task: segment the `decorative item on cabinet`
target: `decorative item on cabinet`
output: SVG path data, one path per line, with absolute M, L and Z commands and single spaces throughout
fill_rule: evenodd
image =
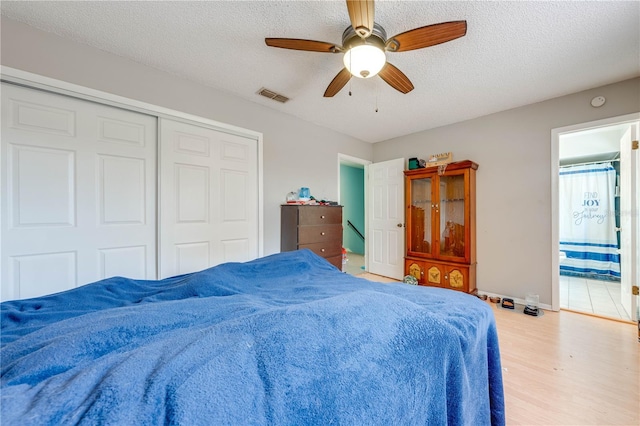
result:
M 426 167 L 426 161 L 422 159 L 417 158 L 413 157 L 415 158 L 410 158 L 408 162 L 408 169 L 411 170 L 419 168 L 423 168 Z
M 426 168 L 405 171 L 405 184 L 407 253 L 405 259 L 405 273 L 415 277 L 421 285 L 436 286 L 476 294 L 476 260 L 475 221 L 476 200 L 475 187 L 477 164 L 470 160 L 445 164 L 446 168 L 434 165 L 430 167 L 428 163 Z
M 342 270 L 342 206 L 324 205 L 281 205 L 281 252 L 307 248 L 325 259 L 340 270 Z
M 453 156 L 451 152 L 446 152 L 444 153 L 429 155 L 426 167 L 437 166 L 450 163 L 453 161 Z

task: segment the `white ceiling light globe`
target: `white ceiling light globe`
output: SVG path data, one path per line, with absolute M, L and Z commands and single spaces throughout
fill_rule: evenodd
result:
M 364 44 L 353 47 L 345 53 L 343 58 L 344 64 L 351 74 L 360 78 L 369 78 L 377 75 L 386 63 L 386 57 L 384 52 L 379 48 L 372 45 Z

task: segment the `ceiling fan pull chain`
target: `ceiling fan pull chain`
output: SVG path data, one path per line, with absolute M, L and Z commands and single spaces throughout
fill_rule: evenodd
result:
M 349 83 L 349 96 L 352 96 L 352 83 L 350 78 Z M 348 51 L 347 53 L 349 56 L 349 68 L 351 68 L 351 51 Z

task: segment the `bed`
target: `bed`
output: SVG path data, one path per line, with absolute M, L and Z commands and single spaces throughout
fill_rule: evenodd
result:
M 441 424 L 464 425 L 504 424 L 504 400 L 496 325 L 490 306 L 473 296 L 449 290 L 398 283 L 380 284 L 344 274 L 307 249 L 268 256 L 245 263 L 228 263 L 202 271 L 157 281 L 145 281 L 114 277 L 50 296 L 1 303 L 1 424 L 85 424 L 284 425 Z

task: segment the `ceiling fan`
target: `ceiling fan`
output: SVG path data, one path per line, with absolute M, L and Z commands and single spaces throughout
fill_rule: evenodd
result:
M 378 75 L 393 88 L 406 94 L 415 88 L 404 73 L 387 61 L 385 52 L 401 52 L 424 48 L 450 41 L 465 35 L 467 28 L 466 21 L 453 21 L 430 25 L 407 31 L 387 39 L 384 27 L 374 22 L 374 0 L 346 0 L 351 25 L 344 32 L 342 38 L 342 46 L 326 42 L 312 40 L 285 38 L 265 38 L 265 42 L 268 46 L 296 50 L 330 53 L 344 53 L 343 61 L 345 66 L 333 79 L 324 93 L 324 97 L 332 97 L 338 93 L 352 77 L 369 78 Z

